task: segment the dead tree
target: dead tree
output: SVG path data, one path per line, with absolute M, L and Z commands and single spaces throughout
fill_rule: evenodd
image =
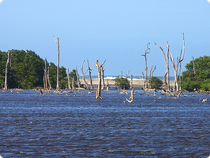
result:
M 164 74 L 163 79 L 163 83 L 166 91 L 169 91 L 169 57 L 168 59 L 169 53 L 169 47 L 168 42 L 166 43 L 167 47 L 167 51 L 165 56 L 165 53 L 161 46 L 158 45 L 154 42 L 155 45 L 159 47 L 163 54 L 163 55 L 165 62 L 166 68 L 166 72 Z M 168 75 L 168 82 L 166 82 L 166 75 Z M 167 58 L 166 60 L 166 56 L 167 54 Z
M 92 86 L 89 88 L 93 89 L 92 81 L 91 74 L 92 69 L 90 69 L 89 61 L 87 59 L 89 73 L 90 86 Z
M 152 64 L 150 71 L 150 80 L 153 76 L 153 72 L 155 71 L 156 67 L 156 65 L 153 70 L 153 66 Z M 151 89 L 151 84 L 150 87 Z
M 10 61 L 10 51 L 8 51 L 8 58 L 6 63 L 5 72 L 5 88 L 3 89 L 7 90 L 8 88 L 7 81 L 8 77 L 7 79 L 8 75 L 8 65 Z
M 48 74 L 47 75 L 49 87 L 51 90 L 51 86 L 49 76 L 49 65 L 48 67 Z
M 98 67 L 98 85 L 96 93 L 96 99 L 102 99 L 101 96 L 101 68 L 106 61 L 106 59 L 103 63 L 103 64 L 100 65 L 97 59 L 96 64 L 97 69 Z
M 108 91 L 109 89 L 109 85 L 108 80 L 107 78 L 106 90 Z
M 154 71 L 156 70 L 156 65 L 152 71 L 151 76 L 152 79 Z
M 58 36 L 57 41 L 54 37 L 53 35 L 53 37 L 54 39 L 57 45 L 58 54 L 57 63 L 57 84 L 56 88 L 58 91 L 59 87 L 59 53 L 60 55 L 59 46 L 60 48 L 59 42 L 59 38 Z
M 47 89 L 48 88 L 47 83 L 47 61 L 45 56 L 45 63 L 44 76 L 44 89 Z
M 83 69 L 83 65 L 85 61 L 86 60 L 83 60 L 81 68 L 81 71 L 83 75 L 83 79 L 85 84 L 85 88 L 88 89 L 89 89 L 89 87 L 85 79 L 85 74 L 86 74 L 88 70 L 88 68 L 84 74 Z
M 130 79 L 130 87 L 132 90 L 133 86 L 133 76 L 131 74 Z
M 180 62 L 179 73 L 179 90 L 181 90 L 181 61 L 184 61 L 183 60 L 185 52 L 185 46 L 184 33 L 183 34 L 183 48 L 182 52 L 183 50 L 183 55 L 181 60 Z
M 126 79 L 127 78 L 129 73 L 130 73 L 131 69 L 130 71 L 129 69 L 126 75 Z
M 150 44 L 149 42 L 147 45 L 147 49 L 145 50 L 145 54 L 143 54 L 141 55 L 145 57 L 145 78 L 144 89 L 147 89 L 148 85 L 147 78 L 147 68 L 148 70 L 147 65 L 147 59 L 146 55 L 150 53 L 149 43 Z
M 73 75 L 72 82 L 72 89 L 75 90 L 75 86 L 74 81 L 75 83 L 75 77 Z
M 131 90 L 131 95 L 129 99 L 126 98 L 126 100 L 128 103 L 132 103 L 133 101 L 134 88 L 132 88 L 132 90 Z M 129 100 L 130 99 L 130 100 Z
M 80 82 L 78 73 L 77 68 L 77 66 L 75 64 L 75 70 L 77 78 L 78 88 L 80 88 Z
M 193 64 L 193 68 L 194 76 L 194 80 L 196 80 L 195 65 L 195 61 L 193 56 L 192 55 L 193 61 L 192 60 Z
M 156 65 L 153 70 L 153 66 L 152 64 L 150 71 L 150 78 L 154 77 L 153 76 L 154 71 L 156 70 Z
M 144 89 L 145 81 L 144 77 L 144 73 L 142 72 L 143 85 L 143 89 Z
M 104 76 L 105 66 L 104 64 L 102 67 L 101 65 L 102 77 L 102 90 L 106 89 L 105 88 Z
M 71 89 L 70 80 L 69 72 L 69 68 L 67 68 L 68 81 L 68 89 Z
M 177 57 L 177 63 L 175 66 L 175 62 L 173 57 L 171 53 L 169 51 L 172 66 L 174 70 L 174 77 L 175 77 L 174 81 L 174 85 L 173 89 L 175 92 L 175 88 L 177 92 L 179 89 L 179 85 L 177 79 L 178 66 L 180 65 L 183 60 L 185 51 L 185 46 L 184 37 L 184 33 L 183 36 L 183 51 L 181 48 L 180 54 L 178 59 Z M 181 66 L 180 69 L 179 71 L 181 71 Z

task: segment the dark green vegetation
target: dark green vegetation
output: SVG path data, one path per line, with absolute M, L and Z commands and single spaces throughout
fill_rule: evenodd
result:
M 32 51 L 16 50 L 11 50 L 10 53 L 11 54 L 11 59 L 8 68 L 8 88 L 15 88 L 30 89 L 36 87 L 43 87 L 43 78 L 45 65 L 44 64 L 44 60 L 39 57 L 36 53 Z M 4 85 L 5 79 L 5 67 L 8 56 L 8 52 L 2 52 L 0 51 L 0 84 L 3 88 Z M 57 72 L 57 66 L 53 63 L 47 63 L 47 68 L 49 65 L 49 75 L 50 81 L 52 88 L 56 88 Z M 66 76 L 67 78 L 66 69 L 67 68 L 61 67 L 59 70 L 59 84 L 60 88 L 65 88 L 67 81 Z
M 210 91 L 210 56 L 205 56 L 197 58 L 194 60 L 195 68 L 193 68 L 193 61 L 192 61 L 184 67 L 187 69 L 187 70 L 182 73 L 182 85 L 181 83 L 182 88 L 188 91 L 201 90 L 206 91 Z M 194 71 L 195 69 L 195 73 L 194 75 Z
M 117 86 L 121 89 L 129 89 L 130 87 L 130 83 L 127 78 L 119 77 L 118 77 L 114 79 L 115 83 L 115 86 Z
M 157 77 L 153 77 L 149 79 L 149 84 L 150 88 L 154 89 L 158 89 L 162 86 L 163 82 L 159 79 Z

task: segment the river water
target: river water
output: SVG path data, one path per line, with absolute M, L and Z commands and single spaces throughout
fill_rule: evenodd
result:
M 161 92 L 156 93 L 156 97 L 152 96 L 154 92 L 146 92 L 152 95 L 145 95 L 145 91 L 135 90 L 134 102 L 130 104 L 123 102 L 130 96 L 119 94 L 119 91 L 112 90 L 108 92 L 102 92 L 102 100 L 95 100 L 95 93 L 88 94 L 88 91 L 83 91 L 65 94 L 56 94 L 52 92 L 43 96 L 34 91 L 26 90 L 22 91 L 4 92 L 0 90 L 0 156 L 4 158 L 13 157 L 109 157 L 202 157 L 207 158 L 210 154 L 210 102 L 204 103 L 198 101 L 208 97 L 210 99 L 209 95 L 204 96 L 205 94 L 200 95 L 195 93 L 185 93 L 186 96 L 182 96 L 177 99 L 162 95 Z

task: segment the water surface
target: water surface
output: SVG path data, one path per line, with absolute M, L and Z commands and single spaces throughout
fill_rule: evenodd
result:
M 59 95 L 52 92 L 44 96 L 34 91 L 26 90 L 24 91 L 14 92 L 6 91 L 7 92 L 0 91 L 0 154 L 3 158 L 12 157 L 206 157 L 210 156 L 210 103 L 202 103 L 198 100 L 205 98 L 210 98 L 209 95 L 201 95 L 188 93 L 178 99 L 171 97 L 165 96 L 160 93 L 156 93 L 156 97 L 152 96 L 154 92 L 147 92 L 152 95 L 144 95 L 145 91 L 135 90 L 134 102 L 130 104 L 124 102 L 130 95 L 123 95 L 114 90 L 107 92 L 102 92 L 102 100 L 95 100 L 95 93 L 88 94 L 86 90 L 84 95 L 77 92 Z

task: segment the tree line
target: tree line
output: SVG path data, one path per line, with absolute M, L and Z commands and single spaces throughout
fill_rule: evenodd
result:
M 8 88 L 16 88 L 27 89 L 31 89 L 35 87 L 43 87 L 44 82 L 43 78 L 44 74 L 45 62 L 42 58 L 33 51 L 25 50 L 27 51 L 21 50 L 11 50 L 10 53 L 10 57 L 8 62 L 7 75 L 7 80 Z M 7 62 L 8 58 L 8 52 L 4 52 L 0 51 L 0 67 L 1 65 L 0 74 L 0 84 L 2 88 L 4 88 L 5 78 L 5 73 L 6 69 L 5 66 Z M 49 75 L 50 83 L 52 88 L 56 88 L 57 75 L 56 71 L 57 67 L 54 63 L 50 62 L 51 63 L 47 62 L 48 71 L 50 72 Z M 59 76 L 60 88 L 65 88 L 67 78 L 66 69 L 64 66 L 60 67 Z
M 26 89 L 30 89 L 38 87 L 43 88 L 44 82 L 44 73 L 47 71 L 48 76 L 51 88 L 55 89 L 57 82 L 57 67 L 54 63 L 46 61 L 46 65 L 48 69 L 45 71 L 45 60 L 43 59 L 33 51 L 25 50 L 27 51 L 21 50 L 11 50 L 9 59 L 8 57 L 8 52 L 4 52 L 0 51 L 0 67 L 1 65 L 0 74 L 0 84 L 1 88 L 4 88 L 5 80 L 5 73 L 7 70 L 7 83 L 9 89 L 16 88 Z M 181 86 L 182 90 L 193 91 L 197 90 L 210 91 L 210 56 L 204 56 L 195 59 L 192 56 L 192 61 L 185 66 L 186 71 L 182 72 L 181 81 Z M 66 68 L 62 66 L 59 69 L 59 88 L 62 89 L 66 88 L 68 83 L 68 76 L 66 72 Z M 72 84 L 72 80 L 74 79 L 75 86 L 78 86 L 79 82 L 77 81 L 78 75 L 74 68 L 69 74 L 70 82 Z M 117 77 L 116 82 L 116 86 L 119 86 L 121 88 L 129 88 L 130 83 L 124 79 L 122 83 Z M 156 81 L 151 81 L 150 82 L 156 83 Z M 154 88 L 160 87 L 161 83 L 160 85 Z M 177 76 L 177 81 L 179 78 Z M 83 75 L 84 78 L 84 72 Z

